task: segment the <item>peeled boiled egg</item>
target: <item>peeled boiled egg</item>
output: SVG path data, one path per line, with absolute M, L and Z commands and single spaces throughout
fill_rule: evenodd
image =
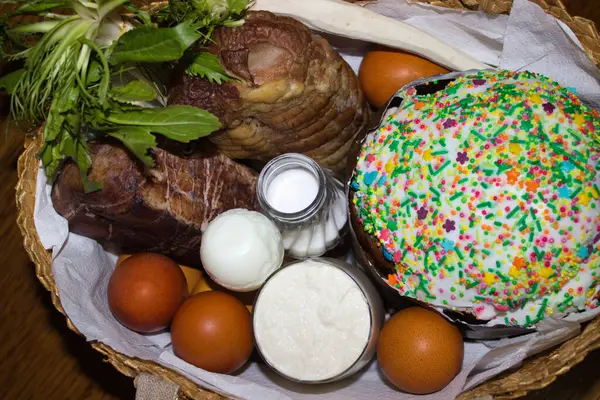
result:
M 171 327 L 171 335 L 173 350 L 176 356 L 189 363 L 205 370 L 218 373 L 231 373 L 243 366 L 249 358 L 253 350 L 253 343 L 250 312 L 241 301 L 226 293 L 217 291 L 205 291 L 197 294 L 189 298 L 180 308 L 174 318 Z
M 284 248 L 282 238 L 279 230 L 272 221 L 259 212 L 243 209 L 232 209 L 221 214 L 214 219 L 203 233 L 200 252 L 201 259 L 204 269 L 211 278 L 220 285 L 230 290 L 242 292 L 257 290 L 273 272 L 281 267 L 284 257 Z
M 146 333 L 158 331 L 167 327 L 178 309 L 188 295 L 187 282 L 184 274 L 176 262 L 165 256 L 154 253 L 140 253 L 127 257 L 118 264 L 110 279 L 108 287 L 108 302 L 112 313 L 119 322 L 131 330 Z
M 361 63 L 358 76 L 361 87 L 369 102 L 376 107 L 381 107 L 401 88 L 405 85 L 417 79 L 450 72 L 448 70 L 421 57 L 399 51 L 382 49 L 369 52 L 364 58 Z
M 448 385 L 461 370 L 464 351 L 463 338 L 458 328 L 434 311 L 419 307 L 412 307 L 400 311 L 393 315 L 385 324 L 380 334 L 377 347 L 377 356 L 378 362 L 384 374 L 391 383 L 399 389 L 414 394 L 424 394 L 436 392 Z

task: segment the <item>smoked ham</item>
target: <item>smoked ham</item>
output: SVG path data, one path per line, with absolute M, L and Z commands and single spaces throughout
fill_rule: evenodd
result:
M 322 165 L 339 172 L 344 169 L 349 148 L 354 138 L 367 124 L 369 113 L 367 102 L 361 90 L 356 76 L 350 67 L 324 38 L 312 33 L 305 25 L 294 19 L 262 11 L 249 13 L 241 27 L 216 29 L 213 36 L 214 44 L 207 50 L 217 55 L 226 72 L 237 79 L 220 84 L 210 83 L 207 79 L 182 75 L 175 83 L 169 93 L 169 103 L 191 105 L 208 110 L 218 116 L 225 128 L 211 135 L 210 139 L 224 154 L 237 159 L 249 159 L 265 162 L 282 153 L 295 152 L 310 156 Z
M 69 221 L 70 231 L 97 240 L 103 244 L 116 246 L 123 252 L 137 252 L 146 251 L 162 253 L 188 265 L 198 265 L 200 261 L 199 253 L 202 232 L 211 220 L 224 211 L 235 208 L 257 209 L 255 191 L 257 175 L 254 171 L 232 160 L 204 144 L 201 151 L 185 156 L 159 148 L 154 149 L 155 167 L 145 170 L 131 153 L 117 145 L 107 143 L 97 144 L 91 143 L 90 148 L 93 161 L 90 176 L 91 180 L 101 185 L 102 189 L 96 192 L 84 194 L 79 171 L 75 163 L 67 163 L 52 189 L 52 199 L 55 210 Z

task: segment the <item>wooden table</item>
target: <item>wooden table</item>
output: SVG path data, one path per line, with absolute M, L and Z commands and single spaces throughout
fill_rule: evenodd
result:
M 0 234 L 2 245 L 0 249 L 0 296 L 2 300 L 0 310 L 0 399 L 58 399 L 62 400 L 97 399 L 134 399 L 135 393 L 132 382 L 103 361 L 100 355 L 89 347 L 84 339 L 71 332 L 66 326 L 63 316 L 53 308 L 49 296 L 36 279 L 33 266 L 22 247 L 22 239 L 15 222 L 14 188 L 16 183 L 16 160 L 22 149 L 23 137 L 13 131 L 2 129 L 0 151 L 0 205 Z M 561 376 L 551 387 L 527 396 L 527 400 L 585 400 L 600 399 L 600 352 L 594 352 L 585 361 L 565 375 Z M 572 14 L 593 18 L 600 27 L 600 8 L 595 0 L 566 0 Z

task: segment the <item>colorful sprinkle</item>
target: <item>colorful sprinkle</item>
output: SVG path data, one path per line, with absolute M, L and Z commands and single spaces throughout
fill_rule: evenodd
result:
M 355 190 L 354 203 L 364 230 L 378 239 L 383 256 L 397 266 L 387 281 L 402 294 L 436 305 L 474 313 L 493 322 L 527 327 L 558 311 L 562 313 L 598 307 L 596 270 L 600 262 L 600 190 L 596 185 L 600 171 L 600 116 L 573 94 L 548 78 L 528 72 L 483 71 L 455 79 L 445 89 L 432 94 L 418 96 L 415 90 L 408 90 L 402 97 L 405 104 L 378 129 L 366 136 L 350 186 Z

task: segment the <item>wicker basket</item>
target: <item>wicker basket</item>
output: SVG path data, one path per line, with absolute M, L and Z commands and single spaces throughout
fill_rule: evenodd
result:
M 522 396 L 530 391 L 543 388 L 549 385 L 560 375 L 564 373 L 583 360 L 588 353 L 600 347 L 600 317 L 588 323 L 580 335 L 564 343 L 553 350 L 526 360 L 520 369 L 505 373 L 461 395 L 459 400 L 465 400 L 488 396 L 499 399 L 509 399 Z M 19 159 L 18 168 L 19 180 L 16 189 L 16 201 L 19 212 L 17 222 L 24 238 L 24 246 L 35 266 L 38 279 L 51 294 L 54 305 L 61 313 L 65 313 L 60 301 L 51 268 L 51 255 L 43 247 L 36 232 L 33 219 L 38 161 L 36 156 L 41 146 L 41 133 L 25 139 L 25 150 Z M 176 384 L 179 388 L 179 399 L 189 398 L 206 400 L 223 398 L 221 396 L 201 388 L 191 381 L 173 371 L 152 362 L 126 356 L 99 342 L 91 342 L 92 347 L 106 356 L 106 360 L 122 373 L 133 378 L 141 373 L 149 373 Z M 571 17 L 560 0 L 532 0 L 548 12 L 563 21 L 572 29 L 596 64 L 600 66 L 600 36 L 591 21 L 578 17 Z M 507 13 L 510 9 L 513 0 L 418 0 L 431 4 L 453 8 L 481 10 L 491 13 Z M 79 332 L 66 316 L 67 325 L 74 331 Z

